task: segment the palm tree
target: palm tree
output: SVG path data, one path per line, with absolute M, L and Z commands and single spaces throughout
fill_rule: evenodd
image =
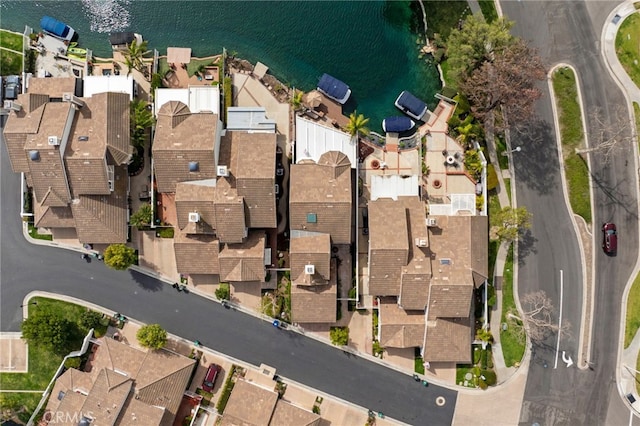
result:
M 290 102 L 294 110 L 295 111 L 296 111 L 300 110 L 302 106 L 304 93 L 300 91 L 296 91 Z
M 480 135 L 477 126 L 471 123 L 459 126 L 455 129 L 458 133 L 458 137 L 457 140 L 464 146 L 470 146 Z
M 347 132 L 352 136 L 358 137 L 360 134 L 367 135 L 369 134 L 369 129 L 365 126 L 369 123 L 369 118 L 365 118 L 363 114 L 359 114 L 355 111 L 349 115 L 349 122 L 346 127 Z
M 144 74 L 146 70 L 144 62 L 144 56 L 151 52 L 147 49 L 148 41 L 143 41 L 142 43 L 138 44 L 136 40 L 133 40 L 127 47 L 127 49 L 124 53 L 125 60 L 125 64 L 128 68 L 128 76 L 132 69 L 136 69 Z
M 155 123 L 155 119 L 152 112 L 148 107 L 149 105 L 147 102 L 139 100 L 135 100 L 131 102 L 130 116 L 131 140 L 133 145 L 137 147 L 143 147 L 145 142 L 145 135 L 146 129 L 152 127 Z

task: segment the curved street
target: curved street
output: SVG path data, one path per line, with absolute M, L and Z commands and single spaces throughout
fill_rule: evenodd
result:
M 22 318 L 21 306 L 24 296 L 35 289 L 71 296 L 103 306 L 146 323 L 159 323 L 169 332 L 191 340 L 199 340 L 203 345 L 255 365 L 263 363 L 277 368 L 279 374 L 408 424 L 451 425 L 458 392 L 434 385 L 424 387 L 406 375 L 295 333 L 277 329 L 262 320 L 221 306 L 197 295 L 179 293 L 161 281 L 133 271 L 119 272 L 109 269 L 101 262 L 85 263 L 77 252 L 30 244 L 23 237 L 20 216 L 20 176 L 12 172 L 3 138 L 0 136 L 0 186 L 0 223 L 2 227 L 0 238 L 0 331 L 19 331 Z M 444 396 L 446 403 L 442 408 L 436 405 L 437 396 Z
M 520 421 L 524 424 L 630 424 L 630 411 L 621 398 L 616 383 L 617 351 L 620 335 L 622 293 L 638 259 L 638 205 L 634 161 L 630 161 L 633 146 L 615 151 L 607 164 L 597 153 L 591 154 L 593 193 L 594 295 L 593 328 L 591 339 L 590 369 L 567 368 L 562 362 L 554 369 L 555 337 L 549 341 L 549 345 L 535 348 L 527 383 Z M 537 108 L 541 121 L 529 127 L 526 135 L 514 136 L 512 143 L 521 144 L 528 155 L 514 156 L 514 167 L 516 171 L 518 205 L 524 205 L 534 214 L 532 233 L 521 254 L 518 284 L 519 296 L 538 289 L 544 289 L 552 298 L 556 307 L 560 304 L 558 269 L 564 269 L 564 313 L 573 325 L 572 339 L 562 339 L 559 349 L 568 351 L 575 363 L 581 330 L 573 318 L 580 319 L 582 307 L 582 277 L 575 233 L 566 210 L 558 175 L 558 160 L 549 93 L 545 83 L 543 98 L 538 103 Z M 564 61 L 575 67 L 580 81 L 590 143 L 597 144 L 598 129 L 589 117 L 593 111 L 601 111 L 607 121 L 614 124 L 616 107 L 623 104 L 623 95 L 609 73 L 600 52 L 601 31 L 608 15 L 617 4 L 610 2 L 501 2 L 504 15 L 516 22 L 513 33 L 532 42 L 549 65 Z M 607 257 L 600 248 L 600 225 L 604 222 L 616 222 L 620 235 L 617 257 Z M 586 259 L 586 268 L 592 267 L 592 259 Z

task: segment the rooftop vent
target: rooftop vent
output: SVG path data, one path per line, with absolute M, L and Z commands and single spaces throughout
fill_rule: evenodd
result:
M 447 258 L 444 258 L 440 259 L 440 264 L 443 265 L 450 265 L 451 263 L 451 259 Z
M 193 162 L 189 162 L 189 172 L 198 172 L 199 170 L 199 163 L 196 161 L 191 161 Z
M 415 245 L 418 247 L 427 247 L 428 243 L 428 240 L 425 238 L 415 238 Z
M 39 151 L 35 150 L 31 150 L 30 152 L 29 150 L 29 156 L 32 161 L 38 161 L 40 158 Z
M 197 212 L 190 212 L 188 217 L 188 221 L 194 223 L 195 223 L 199 222 L 200 218 L 199 213 Z
M 317 223 L 317 214 L 315 213 L 307 213 L 307 223 Z
M 89 136 L 79 136 L 78 139 L 78 141 L 87 141 L 89 140 Z
M 312 275 L 315 273 L 315 269 L 314 265 L 305 265 L 305 274 Z
M 56 136 L 49 136 L 48 139 L 48 145 L 53 146 L 59 146 L 60 144 L 59 138 Z
M 435 218 L 428 218 L 427 217 L 426 222 L 427 227 L 433 227 L 437 226 L 437 219 Z
M 219 165 L 217 168 L 217 176 L 222 177 L 228 177 L 228 169 L 226 165 Z
M 80 107 L 84 106 L 84 102 L 79 98 L 77 97 L 72 93 L 63 93 L 63 101 L 72 103 L 73 104 L 78 107 Z

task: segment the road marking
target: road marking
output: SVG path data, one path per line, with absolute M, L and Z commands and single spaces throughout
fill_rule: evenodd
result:
M 567 364 L 567 368 L 572 366 L 573 364 L 572 358 L 570 356 L 566 356 L 566 355 L 565 351 L 562 351 L 562 360 Z
M 554 369 L 557 369 L 559 350 L 560 341 L 561 335 L 562 311 L 563 305 L 563 270 L 560 270 L 560 297 L 559 316 L 559 320 L 558 324 L 559 324 L 557 341 L 556 350 Z

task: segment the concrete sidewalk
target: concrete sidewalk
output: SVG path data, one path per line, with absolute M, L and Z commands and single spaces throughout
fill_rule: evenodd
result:
M 640 374 L 636 371 L 637 367 L 637 359 L 640 353 L 640 330 L 638 330 L 628 348 L 624 349 L 622 353 L 620 368 L 620 376 L 619 385 L 621 392 L 625 395 L 632 394 L 636 402 L 630 405 L 637 411 L 640 411 L 640 395 L 637 384 L 640 382 Z

